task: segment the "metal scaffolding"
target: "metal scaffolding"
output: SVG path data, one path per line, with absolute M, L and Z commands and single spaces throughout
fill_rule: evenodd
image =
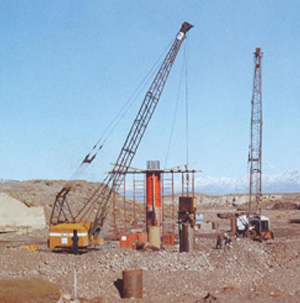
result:
M 182 194 L 194 196 L 195 182 L 194 174 L 202 171 L 197 170 L 175 168 L 177 169 L 157 169 L 152 171 L 161 175 L 161 183 L 162 203 L 161 212 L 162 210 L 161 228 L 163 234 L 175 234 L 177 218 L 177 213 L 175 205 L 176 194 L 175 193 L 175 183 L 174 176 L 177 174 L 181 175 L 182 182 L 181 186 L 183 190 Z M 153 170 L 131 169 L 125 172 L 121 171 L 117 173 L 124 174 L 124 186 L 119 192 L 124 200 L 123 206 L 124 208 L 122 213 L 118 211 L 115 201 L 113 206 L 114 228 L 115 233 L 113 238 L 117 239 L 118 237 L 117 231 L 122 230 L 127 233 L 129 231 L 125 227 L 128 220 L 127 215 L 127 202 L 125 184 L 127 184 L 126 180 L 126 176 L 131 174 L 133 175 L 132 194 L 133 220 L 132 224 L 130 227 L 134 229 L 139 227 L 136 221 L 136 203 L 141 202 L 146 209 L 145 198 L 146 200 L 146 189 L 145 182 L 146 174 Z M 117 213 L 119 214 L 123 213 L 123 218 L 116 219 Z M 120 222 L 124 222 L 123 228 L 120 226 L 116 226 Z M 190 180 L 186 185 L 187 179 Z M 146 217 L 145 221 L 144 228 L 146 223 Z M 115 172 L 111 171 L 110 174 Z M 142 175 L 142 178 L 138 177 Z M 189 179 L 191 175 L 191 180 Z

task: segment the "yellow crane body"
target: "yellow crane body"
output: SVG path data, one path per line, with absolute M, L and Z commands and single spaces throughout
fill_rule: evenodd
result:
M 72 249 L 72 245 L 73 243 L 72 238 L 74 234 L 74 230 L 77 230 L 78 242 L 78 248 L 86 248 L 92 244 L 96 244 L 100 245 L 103 240 L 100 238 L 100 234 L 96 239 L 89 237 L 89 231 L 93 224 L 93 222 L 85 221 L 81 220 L 81 221 L 66 222 L 51 226 L 49 232 L 49 249 L 53 250 L 56 249 L 60 249 L 64 250 L 68 249 Z

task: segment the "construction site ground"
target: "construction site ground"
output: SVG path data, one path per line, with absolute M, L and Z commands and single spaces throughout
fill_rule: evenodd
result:
M 25 233 L 0 233 L 0 252 L 1 256 L 0 271 L 0 281 L 39 278 L 56 285 L 61 295 L 60 302 L 70 302 L 75 301 L 74 276 L 76 271 L 77 287 L 77 302 L 122 302 L 127 300 L 121 298 L 120 287 L 123 269 L 143 269 L 143 298 L 128 300 L 132 302 L 189 302 L 193 303 L 206 302 L 265 302 L 299 302 L 300 288 L 300 225 L 288 223 L 290 219 L 300 218 L 300 210 L 288 210 L 284 209 L 266 210 L 264 214 L 270 217 L 275 239 L 260 243 L 246 238 L 233 239 L 232 247 L 226 250 L 224 246 L 219 250 L 215 249 L 217 235 L 221 235 L 230 230 L 230 221 L 217 218 L 217 212 L 226 212 L 236 210 L 233 208 L 209 208 L 202 210 L 205 216 L 219 222 L 219 231 L 213 230 L 207 233 L 202 233 L 199 229 L 195 234 L 195 248 L 193 252 L 180 254 L 178 245 L 166 247 L 161 251 L 124 249 L 119 248 L 118 242 L 106 241 L 104 247 L 77 256 L 72 254 L 51 252 L 47 248 L 48 229 L 29 231 Z M 53 296 L 44 300 L 36 298 L 35 302 L 58 302 L 57 297 Z M 28 250 L 20 247 L 33 244 L 38 247 L 37 251 Z

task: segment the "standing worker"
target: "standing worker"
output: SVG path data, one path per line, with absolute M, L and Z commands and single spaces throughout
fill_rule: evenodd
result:
M 222 247 L 222 240 L 220 234 L 217 239 L 216 248 L 217 249 L 221 249 Z
M 72 241 L 73 245 L 72 246 L 73 250 L 73 254 L 76 255 L 80 254 L 79 253 L 78 248 L 78 241 L 79 239 L 77 235 L 77 230 L 73 230 L 73 234 Z
M 224 234 L 225 247 L 227 247 L 229 249 L 231 247 L 232 241 L 227 233 Z

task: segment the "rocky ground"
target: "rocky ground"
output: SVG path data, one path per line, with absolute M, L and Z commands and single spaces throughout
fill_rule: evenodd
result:
M 300 227 L 296 224 L 290 226 L 283 219 L 275 230 L 275 240 L 259 243 L 246 238 L 242 238 L 233 241 L 232 249 L 215 250 L 215 240 L 217 232 L 206 234 L 196 233 L 195 250 L 190 253 L 178 253 L 178 246 L 168 247 L 161 251 L 122 249 L 118 247 L 118 243 L 111 242 L 101 249 L 77 256 L 71 254 L 51 253 L 46 247 L 47 230 L 43 230 L 17 235 L 13 233 L 0 234 L 0 240 L 1 267 L 0 279 L 31 278 L 42 278 L 57 285 L 67 302 L 74 297 L 74 271 L 77 277 L 77 292 L 80 303 L 97 298 L 97 302 L 120 302 L 125 300 L 121 298 L 118 286 L 124 269 L 143 269 L 143 298 L 139 302 L 260 302 L 298 302 L 300 291 L 299 281 L 300 277 Z M 27 250 L 20 247 L 31 244 L 38 246 L 38 251 Z M 285 211 L 285 218 L 295 214 L 291 211 Z
M 143 298 L 138 300 L 130 300 L 130 302 L 185 302 L 189 303 L 212 302 L 265 302 L 299 302 L 300 288 L 300 225 L 288 223 L 290 219 L 300 219 L 300 210 L 292 206 L 286 207 L 279 204 L 274 208 L 269 202 L 268 209 L 264 209 L 264 214 L 271 218 L 275 239 L 261 243 L 245 238 L 234 239 L 231 249 L 214 249 L 217 235 L 222 235 L 230 229 L 230 224 L 228 220 L 218 219 L 217 213 L 236 210 L 231 206 L 210 208 L 203 209 L 204 217 L 219 222 L 219 229 L 204 233 L 199 230 L 195 233 L 195 248 L 193 252 L 187 253 L 179 253 L 179 246 L 165 247 L 159 251 L 124 249 L 119 248 L 118 242 L 106 241 L 104 247 L 78 256 L 64 253 L 52 253 L 47 248 L 48 229 L 33 231 L 26 233 L 0 233 L 0 280 L 40 278 L 51 282 L 57 286 L 62 295 L 60 302 L 70 302 L 75 299 L 74 278 L 76 272 L 78 301 L 82 303 L 93 302 L 122 302 L 127 300 L 121 298 L 120 289 L 123 269 L 143 269 Z M 35 245 L 39 250 L 34 251 L 21 248 L 26 245 Z

